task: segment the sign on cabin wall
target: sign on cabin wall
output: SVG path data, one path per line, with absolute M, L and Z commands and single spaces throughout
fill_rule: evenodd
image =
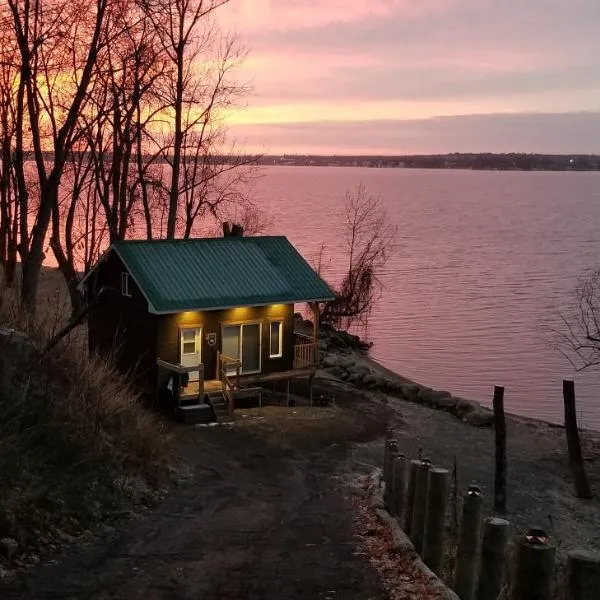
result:
M 210 347 L 214 347 L 215 346 L 217 341 L 217 337 L 216 333 L 207 333 L 206 338 L 207 342 Z

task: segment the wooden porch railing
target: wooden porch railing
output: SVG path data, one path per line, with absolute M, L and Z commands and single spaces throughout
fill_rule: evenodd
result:
M 230 419 L 233 420 L 234 412 L 235 392 L 240 389 L 240 376 L 241 362 L 237 359 L 221 354 L 219 351 L 217 354 L 218 376 L 221 383 L 223 395 L 225 399 Z M 235 369 L 235 381 L 231 379 L 230 369 Z
M 294 346 L 294 368 L 298 369 L 312 367 L 318 365 L 319 359 L 319 346 L 312 336 L 294 332 L 296 342 Z
M 173 375 L 173 391 L 176 407 L 180 406 L 183 394 L 183 388 L 181 384 L 182 375 L 187 374 L 194 371 L 198 371 L 199 376 L 198 383 L 198 390 L 197 394 L 198 402 L 201 403 L 204 395 L 204 366 L 201 362 L 199 365 L 186 367 L 179 364 L 170 363 L 157 358 L 156 362 L 158 367 L 172 373 Z

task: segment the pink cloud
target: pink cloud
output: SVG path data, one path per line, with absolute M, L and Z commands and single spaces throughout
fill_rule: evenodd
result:
M 238 0 L 227 5 L 221 12 L 220 19 L 225 26 L 232 26 L 243 34 L 267 30 L 295 30 L 320 27 L 336 23 L 355 23 L 371 18 L 381 18 L 390 17 L 408 19 L 418 18 L 433 13 L 448 11 L 454 0 L 430 0 L 426 3 L 413 0 L 246 0 Z

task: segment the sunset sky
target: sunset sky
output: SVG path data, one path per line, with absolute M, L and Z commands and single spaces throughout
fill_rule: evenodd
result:
M 233 0 L 222 10 L 221 23 L 236 30 L 248 46 L 249 56 L 239 76 L 253 85 L 253 92 L 247 99 L 247 108 L 229 119 L 236 139 L 248 149 L 271 153 L 422 153 L 464 151 L 600 152 L 600 0 Z

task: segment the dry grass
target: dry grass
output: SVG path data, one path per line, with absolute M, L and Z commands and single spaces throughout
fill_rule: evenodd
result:
M 123 502 L 148 499 L 167 465 L 170 437 L 164 425 L 141 405 L 126 379 L 118 374 L 112 366 L 110 358 L 89 357 L 84 334 L 76 331 L 48 353 L 41 352 L 45 343 L 64 323 L 69 314 L 57 293 L 53 310 L 53 295 L 46 296 L 35 321 L 20 311 L 14 291 L 5 291 L 0 294 L 0 327 L 14 329 L 14 335 L 0 335 L 0 536 L 15 537 L 23 547 L 29 546 L 42 531 L 87 519 L 96 520 L 107 511 L 119 509 Z

